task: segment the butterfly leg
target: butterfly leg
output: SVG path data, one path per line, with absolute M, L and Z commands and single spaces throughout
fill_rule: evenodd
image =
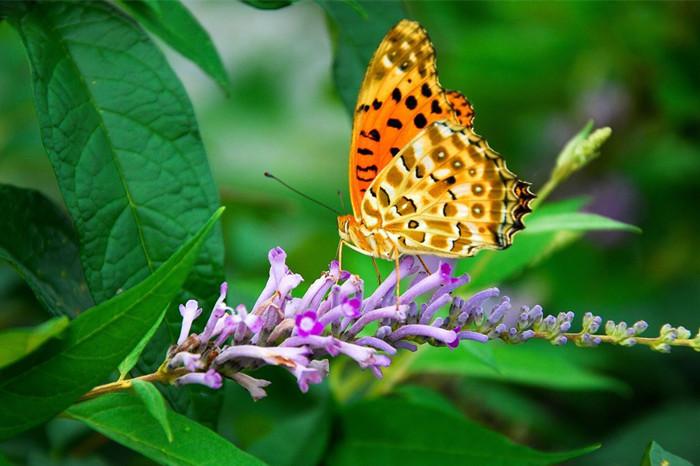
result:
M 345 244 L 345 241 L 341 239 L 338 246 L 337 251 L 337 258 L 340 272 L 341 270 L 342 272 L 342 258 L 343 248 Z
M 416 256 L 421 263 L 426 273 L 430 275 L 432 273 L 426 264 L 423 260 L 420 255 L 416 255 Z
M 371 256 L 371 258 L 375 271 L 377 277 L 378 285 L 380 285 L 382 281 L 381 275 L 377 264 L 376 259 L 374 256 Z
M 395 296 L 396 294 L 396 307 L 398 311 L 400 296 L 400 281 L 401 279 L 400 274 L 399 261 L 400 255 L 396 249 L 394 252 L 394 257 L 396 277 Z

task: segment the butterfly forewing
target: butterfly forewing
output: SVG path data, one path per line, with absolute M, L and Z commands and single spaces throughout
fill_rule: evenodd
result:
M 510 245 L 514 234 L 523 228 L 522 217 L 530 211 L 529 202 L 533 197 L 527 185 L 508 170 L 503 159 L 489 147 L 487 143 L 470 129 L 447 121 L 440 121 L 432 124 L 421 132 L 397 154 L 371 184 L 361 206 L 361 217 L 369 228 L 380 228 L 396 236 L 402 254 L 427 253 L 451 257 L 470 256 L 480 249 L 501 249 Z
M 403 20 L 394 27 L 382 41 L 369 65 L 362 84 L 356 109 L 351 147 L 349 172 L 351 197 L 354 213 L 358 216 L 362 199 L 373 180 L 416 135 L 435 121 L 448 120 L 466 126 L 471 126 L 474 112 L 466 98 L 456 91 L 445 91 L 439 83 L 436 68 L 435 51 L 425 30 L 416 22 Z

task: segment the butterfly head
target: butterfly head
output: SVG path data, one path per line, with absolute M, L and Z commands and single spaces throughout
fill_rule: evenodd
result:
M 352 241 L 350 234 L 350 231 L 358 227 L 358 223 L 354 216 L 350 215 L 345 215 L 337 217 L 339 236 L 343 241 L 351 243 Z

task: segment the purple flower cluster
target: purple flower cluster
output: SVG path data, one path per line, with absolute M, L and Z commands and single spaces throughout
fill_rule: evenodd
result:
M 203 312 L 194 299 L 180 306 L 183 321 L 178 343 L 170 348 L 164 370 L 177 376 L 175 384 L 196 383 L 219 389 L 224 377 L 232 379 L 247 389 L 255 400 L 266 395 L 264 388 L 270 383 L 247 374 L 264 365 L 281 366 L 293 374 L 304 393 L 310 385 L 322 382 L 329 372 L 328 358 L 344 354 L 379 378 L 399 349 L 416 350 L 421 343 L 455 349 L 463 339 L 485 342 L 491 339 L 500 339 L 510 343 L 519 343 L 536 336 L 558 344 L 565 344 L 574 313 L 544 316 L 541 306 L 513 308 L 508 297 L 500 297 L 499 289 L 491 288 L 478 292 L 467 298 L 453 296 L 454 290 L 468 282 L 468 275 L 454 276 L 452 264 L 445 262 L 429 265 L 435 269 L 429 274 L 413 256 L 404 257 L 398 264 L 404 290 L 396 302 L 396 271 L 392 272 L 372 293 L 365 295 L 364 284 L 360 278 L 340 269 L 336 261 L 331 263 L 328 271 L 311 284 L 303 296 L 297 298 L 291 293 L 302 281 L 302 277 L 292 272 L 285 263 L 286 253 L 279 247 L 269 252 L 270 272 L 266 286 L 250 310 L 243 305 L 232 307 L 226 303 L 227 283 L 221 284 L 220 295 L 201 333 L 191 333 L 192 322 Z M 600 325 L 600 318 L 588 315 L 586 331 L 594 333 Z M 590 345 L 598 343 L 589 335 Z

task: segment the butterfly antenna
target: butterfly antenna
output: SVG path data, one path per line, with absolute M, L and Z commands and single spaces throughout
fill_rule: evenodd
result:
M 311 201 L 333 212 L 338 215 L 342 215 L 342 213 L 337 210 L 318 200 L 313 198 L 306 194 L 291 186 L 274 175 L 268 172 L 264 172 L 264 176 L 272 179 L 278 182 L 282 185 L 306 199 Z
M 342 210 L 344 211 L 346 210 L 345 207 L 343 195 L 341 190 L 338 190 L 337 192 L 339 199 L 340 205 Z

